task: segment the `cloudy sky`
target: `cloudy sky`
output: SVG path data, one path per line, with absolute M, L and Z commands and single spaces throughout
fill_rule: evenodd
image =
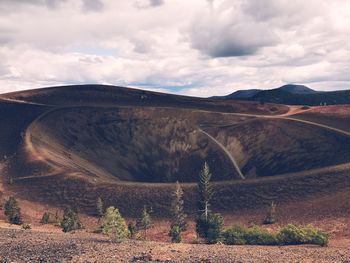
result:
M 136 87 L 189 95 L 206 96 L 227 94 L 239 89 L 258 88 L 274 88 L 286 83 L 301 83 L 320 90 L 350 89 L 350 1 L 344 0 L 168 0 L 0 0 L 0 93 L 5 92 L 64 84 L 98 83 Z

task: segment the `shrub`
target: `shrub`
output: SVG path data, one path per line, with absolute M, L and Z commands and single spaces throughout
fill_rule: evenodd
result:
M 203 216 L 205 215 L 198 215 L 196 219 L 196 232 L 199 237 L 205 238 L 207 236 L 207 232 L 208 226 L 207 219 Z
M 270 107 L 270 111 L 273 112 L 279 111 L 277 110 L 279 109 L 275 106 L 271 106 L 273 107 Z
M 277 238 L 280 244 L 286 245 L 305 244 L 316 244 L 322 246 L 326 246 L 328 243 L 328 234 L 317 229 L 314 226 L 310 225 L 305 226 L 305 227 L 297 225 L 290 224 L 285 227 L 281 229 L 277 235 Z
M 103 202 L 101 198 L 99 196 L 96 200 L 96 214 L 98 217 L 102 217 L 104 215 L 103 206 Z
M 213 214 L 209 213 L 207 221 L 204 215 L 197 217 L 196 224 L 196 230 L 200 237 L 201 237 L 205 238 L 206 242 L 210 244 L 216 243 L 221 240 L 222 235 L 222 231 L 224 222 L 223 218 L 220 214 L 216 213 L 217 214 Z
M 233 226 L 223 232 L 223 239 L 225 244 L 230 245 L 278 245 L 286 245 L 309 244 L 314 244 L 324 246 L 328 245 L 328 234 L 320 231 L 311 225 L 304 227 L 290 224 L 280 230 L 277 234 L 271 233 L 267 230 L 257 226 L 255 226 L 248 228 L 241 226 Z
M 129 234 L 128 228 L 124 219 L 121 215 L 118 209 L 112 206 L 108 208 L 107 209 L 102 219 L 101 230 L 102 228 L 102 233 L 109 235 L 112 240 L 119 242 L 128 236 Z
M 252 226 L 254 227 L 249 228 L 245 235 L 245 239 L 247 244 L 252 245 L 275 245 L 278 243 L 277 240 L 276 235 L 273 233 L 271 233 L 267 230 L 257 226 Z
M 6 221 L 12 224 L 16 224 L 18 225 L 22 224 L 22 220 L 21 213 L 18 203 L 15 197 L 11 196 L 8 200 L 6 200 L 4 207 L 4 213 L 6 217 Z
M 271 224 L 275 223 L 276 219 L 276 204 L 273 202 L 272 201 L 268 209 L 266 216 L 263 221 L 263 224 Z
M 22 229 L 27 230 L 28 230 L 32 229 L 31 225 L 27 223 L 23 223 L 22 225 Z
M 232 245 L 273 245 L 277 244 L 276 235 L 262 228 L 255 226 L 248 228 L 241 226 L 233 226 L 225 231 L 224 231 L 223 235 L 225 244 Z
M 173 226 L 170 231 L 169 235 L 171 236 L 171 241 L 174 243 L 180 243 L 181 241 L 181 230 L 179 226 Z
M 45 212 L 42 217 L 40 221 L 41 224 L 48 224 L 49 222 L 50 216 L 48 212 Z
M 172 194 L 171 211 L 170 209 L 172 219 L 171 224 L 171 228 L 177 225 L 180 229 L 182 231 L 186 230 L 187 221 L 186 223 L 186 221 L 187 215 L 185 214 L 183 204 L 184 204 L 183 197 L 183 191 L 178 181 L 177 180 L 175 187 L 175 188 Z
M 242 245 L 246 244 L 245 235 L 247 231 L 246 228 L 236 225 L 228 229 L 223 232 L 223 239 L 225 244 L 230 245 Z
M 61 220 L 60 219 L 59 212 L 60 211 L 56 210 L 53 221 L 52 222 L 56 224 L 58 226 L 60 226 L 60 222 Z
M 64 209 L 64 213 L 62 221 L 61 220 L 60 225 L 61 227 L 63 232 L 69 232 L 73 230 L 80 229 L 82 228 L 82 224 L 79 218 L 78 213 L 69 208 Z
M 200 216 L 204 216 L 204 217 L 207 222 L 210 211 L 210 202 L 212 198 L 213 194 L 213 189 L 210 183 L 210 180 L 212 175 L 210 172 L 209 166 L 208 166 L 207 162 L 205 162 L 199 176 L 198 187 L 198 209 L 197 214 Z
M 60 226 L 60 222 L 61 220 L 59 218 L 58 212 L 57 210 L 55 214 L 48 212 L 44 212 L 40 221 L 41 224 L 58 224 L 58 226 Z
M 128 227 L 130 238 L 134 239 L 136 235 L 137 231 L 137 227 L 135 222 L 134 221 L 130 221 L 132 222 L 129 222 Z
M 152 226 L 152 219 L 148 211 L 147 210 L 146 206 L 144 206 L 141 213 L 141 217 L 139 219 L 137 223 L 137 228 L 143 230 L 144 230 L 144 234 L 146 237 L 147 233 L 147 229 L 151 228 Z
M 208 218 L 208 225 L 206 238 L 206 242 L 210 244 L 212 244 L 216 243 L 221 240 L 224 221 L 223 217 L 220 214 L 216 213 L 214 214 L 210 214 Z

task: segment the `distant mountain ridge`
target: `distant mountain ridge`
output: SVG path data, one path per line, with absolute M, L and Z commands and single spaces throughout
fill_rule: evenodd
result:
M 256 89 L 240 90 L 225 96 L 217 97 L 212 98 L 218 99 L 222 99 L 226 100 L 230 99 L 239 100 L 266 102 L 283 104 L 296 105 L 307 105 L 311 106 L 322 105 L 350 104 L 350 90 L 334 91 L 316 91 L 306 86 L 302 85 L 288 84 L 275 89 L 265 90 Z
M 288 84 L 283 86 L 282 86 L 278 89 L 295 94 L 309 94 L 316 93 L 318 92 L 308 87 L 303 85 Z

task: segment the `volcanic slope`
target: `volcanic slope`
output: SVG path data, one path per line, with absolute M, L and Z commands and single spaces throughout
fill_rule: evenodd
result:
M 71 204 L 79 207 L 83 212 L 94 213 L 95 199 L 100 195 L 107 205 L 117 205 L 125 215 L 134 216 L 144 204 L 151 206 L 157 215 L 167 215 L 171 190 L 175 181 L 184 182 L 186 210 L 193 210 L 196 202 L 195 185 L 201 167 L 206 160 L 211 168 L 216 193 L 213 203 L 218 210 L 253 208 L 261 206 L 272 200 L 283 202 L 298 201 L 313 197 L 320 197 L 349 189 L 350 136 L 324 124 L 318 125 L 312 121 L 299 121 L 292 116 L 285 116 L 289 106 L 250 102 L 222 101 L 164 94 L 110 86 L 87 85 L 52 88 L 12 93 L 2 95 L 1 110 L 1 149 L 3 168 L 2 178 L 5 191 L 14 192 L 26 199 L 61 205 Z

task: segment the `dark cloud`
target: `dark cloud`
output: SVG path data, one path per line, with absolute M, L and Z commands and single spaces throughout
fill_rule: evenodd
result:
M 83 10 L 86 11 L 91 11 L 98 12 L 103 10 L 104 9 L 104 5 L 101 1 L 97 0 L 83 0 Z
M 192 29 L 190 33 L 190 39 L 193 47 L 203 53 L 212 57 L 228 57 L 252 55 L 264 47 L 276 45 L 279 41 L 278 34 L 284 32 L 300 30 L 300 26 L 321 17 L 326 9 L 324 1 L 314 0 L 308 0 L 307 3 L 303 0 L 296 0 L 292 1 L 286 0 L 238 0 L 234 1 L 228 0 L 217 3 L 213 0 L 207 0 L 210 9 L 196 18 L 192 24 Z
M 164 0 L 149 0 L 150 2 L 150 6 L 156 7 L 154 6 L 160 6 L 164 4 Z
M 165 1 L 163 0 L 138 0 L 135 2 L 135 6 L 140 9 L 148 8 L 157 7 L 164 5 Z
M 249 22 L 244 23 L 232 21 L 223 21 L 214 17 L 211 19 L 206 19 L 202 21 L 195 21 L 191 28 L 190 37 L 192 46 L 203 53 L 212 57 L 226 57 L 251 55 L 257 52 L 261 48 L 275 44 L 278 40 L 277 36 L 269 29 L 267 25 L 257 23 Z
M 303 0 L 296 0 L 292 1 L 286 0 L 244 0 L 241 5 L 242 11 L 248 16 L 252 17 L 256 21 L 264 21 L 269 23 L 273 23 L 274 27 L 279 27 L 285 29 L 289 28 L 293 26 L 300 26 L 300 24 L 304 24 L 318 16 L 322 16 L 327 8 L 325 1 L 317 0 L 308 0 L 307 3 Z
M 45 6 L 49 8 L 55 9 L 56 8 L 60 5 L 59 4 L 64 2 L 67 0 L 1 0 L 0 3 L 0 10 L 12 11 L 16 11 L 18 7 L 30 5 Z

